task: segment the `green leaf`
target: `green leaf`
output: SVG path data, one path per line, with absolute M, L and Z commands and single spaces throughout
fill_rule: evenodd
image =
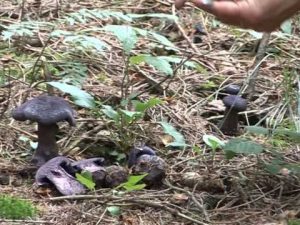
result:
M 105 115 L 111 119 L 112 119 L 117 122 L 119 120 L 119 116 L 118 112 L 114 110 L 111 106 L 107 105 L 102 105 L 102 109 L 101 110 Z
M 165 133 L 170 135 L 174 138 L 174 142 L 168 144 L 167 146 L 180 147 L 184 147 L 188 145 L 185 142 L 185 140 L 182 134 L 177 131 L 172 125 L 166 122 L 159 122 L 162 126 L 164 130 Z
M 130 52 L 134 47 L 137 41 L 137 36 L 136 32 L 131 26 L 121 25 L 108 25 L 103 28 L 106 31 L 112 32 L 119 40 L 122 43 L 123 47 L 124 50 L 126 54 L 129 54 Z
M 130 57 L 130 63 L 133 64 L 139 64 L 143 62 L 145 62 L 161 72 L 162 72 L 168 75 L 172 75 L 173 74 L 173 70 L 170 64 L 167 60 L 161 59 L 161 58 L 148 55 L 137 55 L 139 56 L 134 56 Z
M 163 101 L 158 98 L 152 98 L 147 101 L 145 102 L 144 103 L 140 101 L 134 100 L 132 102 L 134 106 L 136 111 L 141 112 L 147 112 L 145 111 L 153 107 L 162 103 L 162 102 Z
M 236 29 L 237 31 L 246 32 L 256 39 L 257 39 L 257 40 L 262 38 L 263 34 L 262 32 L 258 32 L 253 30 L 247 29 Z
M 270 134 L 270 130 L 266 128 L 258 126 L 247 126 L 245 127 L 248 132 L 250 133 L 259 134 L 266 135 Z
M 123 188 L 127 191 L 136 191 L 144 189 L 146 186 L 146 184 L 138 184 L 136 185 L 131 185 L 133 186 L 129 185 L 124 185 Z
M 293 28 L 292 25 L 292 21 L 293 20 L 289 19 L 285 21 L 281 24 L 281 25 L 280 27 L 283 32 L 287 34 L 290 34 L 291 36 Z
M 284 135 L 290 138 L 294 141 L 296 142 L 300 142 L 300 134 L 299 132 L 291 131 L 293 130 L 283 129 L 275 129 L 274 131 L 273 129 L 273 134 Z
M 230 140 L 224 145 L 224 147 L 223 148 L 225 152 L 227 159 L 229 159 L 233 158 L 234 155 L 239 154 L 248 154 L 246 155 L 253 154 L 258 154 L 262 152 L 263 150 L 263 149 L 262 145 L 261 145 L 249 140 L 239 138 L 235 138 Z
M 107 211 L 113 216 L 119 216 L 121 214 L 121 210 L 119 206 L 109 206 L 108 208 L 107 206 Z
M 64 83 L 58 82 L 54 82 L 46 82 L 50 85 L 62 91 L 71 95 L 74 102 L 74 103 L 78 105 L 86 108 L 90 108 L 90 109 L 95 107 L 95 102 L 93 97 L 88 93 L 82 90 L 75 86 Z
M 180 64 L 183 60 L 184 62 L 184 59 L 180 57 L 172 56 L 159 56 L 157 57 L 163 60 L 165 60 L 171 63 Z M 193 68 L 197 68 L 198 66 L 202 66 L 198 64 L 191 61 L 187 61 L 182 65 L 184 66 Z
M 77 48 L 83 49 L 83 50 L 92 48 L 100 52 L 101 52 L 105 49 L 109 48 L 109 46 L 103 41 L 97 38 L 84 35 L 75 35 L 73 36 L 69 36 L 64 39 L 64 43 L 71 43 Z
M 142 174 L 144 175 L 135 175 L 129 176 L 128 180 L 125 184 L 131 185 L 135 185 L 139 182 L 142 181 L 143 178 L 147 176 L 147 174 Z
M 86 187 L 90 190 L 94 190 L 95 188 L 95 183 L 93 181 L 91 173 L 88 171 L 82 171 L 80 174 L 78 173 L 75 174 L 77 180 Z
M 54 37 L 58 37 L 59 38 L 63 36 L 63 37 L 68 36 L 74 35 L 71 33 L 73 32 L 62 30 L 55 30 L 51 32 L 50 35 L 50 36 Z
M 148 174 L 144 174 L 140 175 L 133 175 L 129 176 L 128 181 L 125 181 L 127 182 L 121 184 L 117 187 L 115 188 L 117 189 L 121 188 L 121 187 L 128 191 L 142 190 L 142 189 L 146 187 L 146 185 L 144 184 L 137 184 Z
M 124 21 L 131 22 L 132 18 L 128 16 L 121 12 L 117 12 L 108 10 L 92 9 L 93 10 L 87 9 L 80 9 L 82 10 L 68 14 L 65 18 L 60 21 L 64 22 L 62 23 L 67 22 L 71 25 L 73 25 L 77 23 L 86 23 L 92 20 L 96 21 L 108 19 L 106 18 L 114 18 L 120 21 Z
M 126 117 L 124 117 L 127 124 L 129 124 L 137 120 L 142 118 L 143 117 L 143 113 L 139 112 L 124 110 L 120 109 L 120 112 Z
M 214 150 L 217 150 L 215 149 L 220 148 L 224 146 L 225 145 L 223 141 L 222 141 L 216 137 L 212 135 L 203 135 L 203 140 L 207 146 L 208 145 L 210 147 Z
M 289 219 L 287 225 L 300 225 L 300 219 Z
M 151 31 L 150 31 L 147 33 L 159 42 L 159 43 L 168 47 L 174 50 L 177 50 L 176 46 L 164 36 L 161 35 Z

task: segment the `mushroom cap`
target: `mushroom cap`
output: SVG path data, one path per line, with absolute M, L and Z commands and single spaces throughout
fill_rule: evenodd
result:
M 236 95 L 240 92 L 241 88 L 239 85 L 233 84 L 229 84 L 226 88 L 225 86 L 224 92 L 225 92 L 231 95 Z
M 74 161 L 71 165 L 75 172 L 87 171 L 91 173 L 94 183 L 95 181 L 96 187 L 100 187 L 104 186 L 105 181 L 106 171 L 104 167 L 104 158 L 98 157 L 100 158 L 94 158 L 86 159 L 75 162 Z
M 86 192 L 86 188 L 80 183 L 72 176 L 69 173 L 69 169 L 71 169 L 71 163 L 72 161 L 67 158 L 62 156 L 58 156 L 50 160 L 45 164 L 39 168 L 36 174 L 35 178 L 37 185 L 41 186 L 42 185 L 46 185 L 53 184 L 60 193 L 64 195 L 71 195 L 80 194 Z
M 142 174 L 147 173 L 147 176 L 144 177 L 143 180 L 147 185 L 147 186 L 151 186 L 160 184 L 163 179 L 165 178 L 166 174 L 165 169 L 166 171 L 166 165 L 165 161 L 161 158 L 155 155 L 146 155 L 146 154 L 139 157 L 136 164 L 133 166 L 132 170 L 133 174 L 137 174 L 138 175 Z
M 128 178 L 128 171 L 124 168 L 120 166 L 114 165 L 113 165 L 106 168 L 105 186 L 110 188 L 115 187 L 121 184 L 122 183 L 126 182 Z
M 236 111 L 242 111 L 246 110 L 247 106 L 247 100 L 239 96 L 235 95 L 230 95 L 223 98 L 223 102 L 226 107 Z
M 80 171 L 85 170 L 91 172 L 97 171 L 98 170 L 104 166 L 104 158 L 98 157 L 100 158 L 95 158 L 85 159 L 75 162 L 74 161 L 71 165 L 76 171 Z
M 39 185 L 44 185 L 49 184 L 49 180 L 47 178 L 48 173 L 52 170 L 54 170 L 61 167 L 69 171 L 69 168 L 72 169 L 71 166 L 72 161 L 66 157 L 62 156 L 57 156 L 59 157 L 52 158 L 38 169 L 35 176 L 36 183 Z
M 156 155 L 155 151 L 151 148 L 147 146 L 142 146 L 144 147 L 138 148 L 136 147 L 131 150 L 129 154 L 128 165 L 129 169 L 130 168 L 135 164 L 137 163 L 137 159 L 141 156 L 144 155 Z
M 22 121 L 29 120 L 43 124 L 48 125 L 56 123 L 62 121 L 67 121 L 71 126 L 75 126 L 75 121 L 74 117 L 75 113 L 67 101 L 60 97 L 54 96 L 45 95 L 41 95 L 26 102 L 21 105 L 15 109 L 14 109 L 12 113 L 12 117 L 16 120 Z

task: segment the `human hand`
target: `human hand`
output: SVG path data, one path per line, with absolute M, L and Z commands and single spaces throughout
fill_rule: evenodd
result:
M 274 30 L 279 27 L 282 22 L 290 17 L 296 13 L 300 10 L 300 0 L 241 0 L 227 1 L 225 0 L 215 1 L 211 4 L 205 4 L 203 0 L 189 0 L 193 3 L 198 7 L 214 15 L 221 21 L 228 24 L 238 26 L 243 28 L 247 28 L 252 29 L 259 31 L 264 31 L 269 32 Z M 178 9 L 182 7 L 187 0 L 175 0 L 175 5 Z

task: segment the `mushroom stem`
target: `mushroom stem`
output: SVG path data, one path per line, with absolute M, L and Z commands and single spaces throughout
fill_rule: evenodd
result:
M 224 118 L 221 122 L 220 126 L 220 130 L 226 135 L 233 135 L 237 133 L 238 131 L 238 111 L 231 109 L 233 108 L 228 107 L 225 111 Z
M 58 147 L 56 143 L 56 134 L 58 130 L 58 126 L 55 124 L 46 125 L 39 123 L 38 124 L 38 132 L 37 130 L 38 138 L 38 145 L 32 159 L 32 162 L 38 166 L 42 165 L 43 164 L 47 161 L 57 156 L 58 156 Z

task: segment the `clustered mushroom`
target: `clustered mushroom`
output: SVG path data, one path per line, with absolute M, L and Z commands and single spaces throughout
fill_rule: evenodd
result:
M 12 116 L 15 120 L 22 121 L 31 120 L 29 121 L 37 122 L 38 126 L 37 134 L 38 136 L 38 145 L 36 150 L 32 158 L 32 163 L 39 167 L 49 160 L 57 156 L 58 156 L 58 148 L 56 142 L 56 134 L 58 130 L 57 123 L 61 121 L 67 121 L 70 126 L 75 126 L 75 121 L 74 117 L 75 113 L 69 104 L 62 98 L 56 96 L 42 95 L 25 102 L 21 105 L 12 111 Z
M 95 182 L 96 188 L 104 187 L 111 188 L 115 187 L 126 181 L 128 177 L 128 173 L 126 169 L 122 167 L 113 165 L 105 168 L 103 162 L 104 164 L 104 158 L 94 158 L 81 160 L 76 162 L 71 160 L 66 157 L 62 156 L 58 156 L 48 161 L 37 170 L 35 177 L 35 181 L 38 186 L 53 186 L 63 195 L 73 195 L 85 193 L 87 190 L 76 178 L 76 173 L 80 173 L 84 171 L 87 171 L 91 173 L 93 182 Z
M 38 168 L 35 177 L 36 185 L 41 186 L 54 185 L 59 192 L 64 195 L 74 195 L 87 192 L 85 186 L 76 179 L 76 173 L 80 173 L 84 171 L 89 171 L 97 187 L 113 188 L 123 183 L 128 179 L 129 171 L 124 167 L 113 165 L 105 167 L 103 158 L 91 158 L 78 161 L 74 161 L 63 156 L 59 156 L 58 147 L 56 143 L 56 134 L 58 130 L 57 123 L 61 121 L 67 121 L 70 126 L 75 126 L 75 121 L 74 117 L 75 113 L 69 104 L 62 98 L 54 96 L 45 95 L 41 95 L 26 102 L 12 111 L 12 116 L 15 120 L 22 121 L 31 120 L 29 121 L 37 122 L 38 126 L 37 134 L 38 136 L 38 145 L 36 150 L 32 157 L 32 161 Z M 154 150 L 144 145 L 142 148 L 133 148 L 129 154 L 128 165 L 134 175 L 147 174 L 142 180 L 148 187 L 160 184 L 165 176 L 166 163 L 161 158 L 157 156 Z
M 90 172 L 97 188 L 114 188 L 127 181 L 129 172 L 126 168 L 115 165 L 104 167 L 104 158 L 93 158 L 77 161 L 73 161 L 63 156 L 58 156 L 48 161 L 38 169 L 35 178 L 37 186 L 46 186 L 53 185 L 62 195 L 73 195 L 85 193 L 86 189 L 80 182 L 76 180 L 76 173 L 80 173 L 84 171 Z M 141 148 L 133 148 L 129 155 L 128 165 L 131 170 L 133 175 L 138 175 L 147 174 L 142 181 L 147 187 L 151 187 L 161 185 L 165 175 L 166 163 L 159 157 L 156 154 L 151 148 L 145 146 Z

